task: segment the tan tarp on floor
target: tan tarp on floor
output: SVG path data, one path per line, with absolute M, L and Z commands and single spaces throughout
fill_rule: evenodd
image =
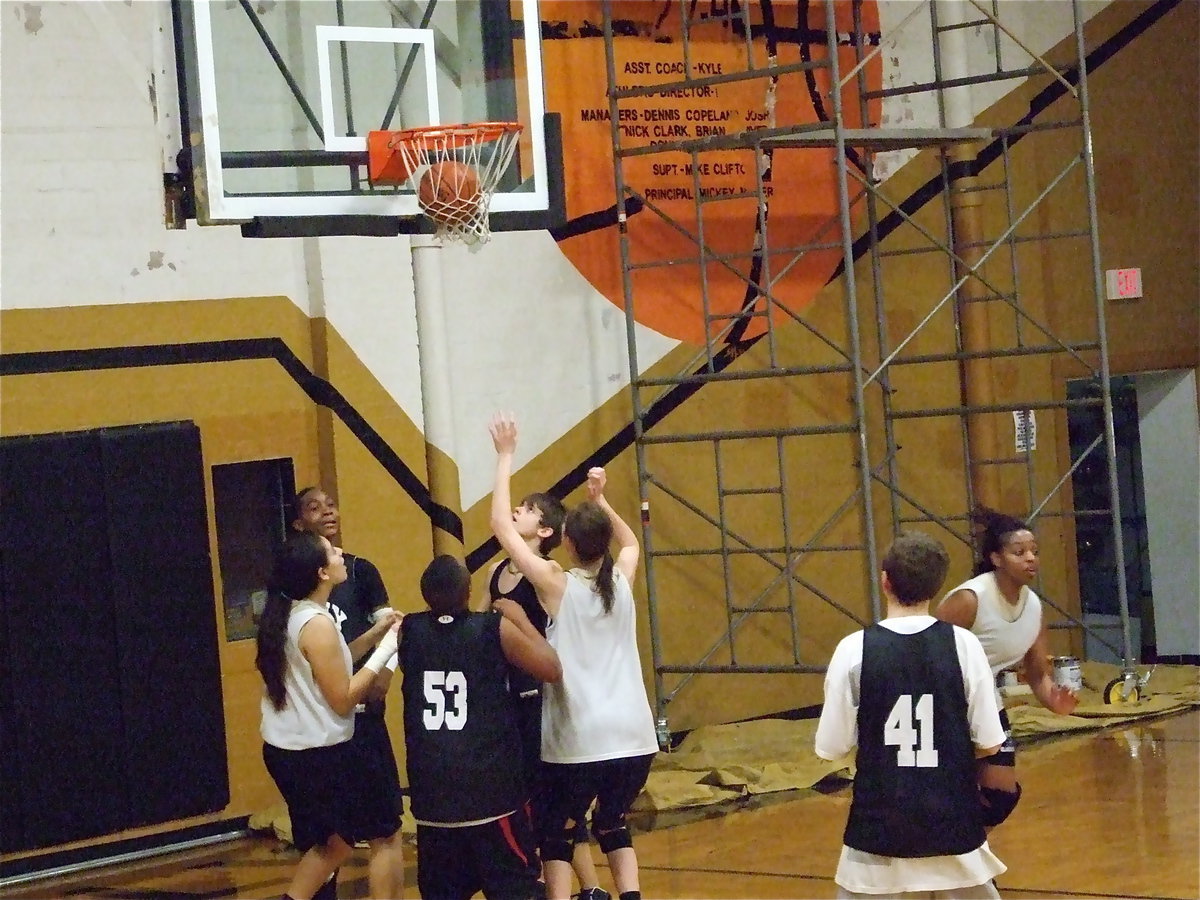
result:
M 853 757 L 831 763 L 821 759 L 812 750 L 817 720 L 764 719 L 745 723 L 702 727 L 691 732 L 672 753 L 660 753 L 635 809 L 652 812 L 710 805 L 758 794 L 811 787 L 827 776 L 837 774 L 852 778 Z M 1058 716 L 1020 696 L 1007 703 L 1014 733 L 1020 742 L 1055 733 L 1095 729 L 1200 705 L 1200 669 L 1192 666 L 1159 666 L 1141 689 L 1143 698 L 1135 703 L 1105 705 L 1101 691 L 1122 673 L 1117 666 L 1086 661 L 1082 665 L 1084 687 L 1075 715 Z M 250 817 L 251 829 L 273 829 L 279 838 L 290 843 L 291 830 L 285 807 L 280 803 Z M 410 835 L 416 830 L 406 803 L 403 830 Z
M 760 793 L 812 787 L 825 776 L 838 773 L 852 777 L 853 758 L 826 763 L 812 751 L 816 720 L 770 720 L 706 727 L 691 732 L 673 753 L 658 755 L 646 787 L 635 808 L 656 811 L 706 805 Z M 1137 703 L 1105 705 L 1101 691 L 1122 673 L 1118 666 L 1084 661 L 1082 665 L 1084 688 L 1075 714 L 1061 717 L 1041 707 L 1030 697 L 1018 697 L 1006 703 L 1015 735 L 1020 742 L 1055 733 L 1101 728 L 1149 716 L 1156 716 L 1200 704 L 1200 669 L 1192 666 L 1159 666 L 1142 689 L 1143 698 Z
M 656 811 L 717 803 L 744 796 L 811 786 L 830 774 L 847 769 L 849 761 L 828 762 L 816 756 L 812 749 L 817 724 L 815 719 L 799 720 L 766 719 L 743 723 L 702 727 L 691 732 L 674 752 L 658 754 L 646 787 L 634 808 Z
M 1102 693 L 1107 685 L 1122 674 L 1118 666 L 1109 664 L 1084 661 L 1081 665 L 1084 685 L 1079 704 L 1073 716 L 1059 716 L 1028 700 L 1009 706 L 1009 714 L 1016 738 L 1030 738 L 1052 733 L 1099 728 L 1140 718 L 1179 710 L 1200 704 L 1200 669 L 1192 666 L 1161 666 L 1154 669 L 1145 685 L 1139 689 L 1142 697 L 1137 703 L 1105 704 Z M 1140 675 L 1145 676 L 1150 669 L 1140 669 Z

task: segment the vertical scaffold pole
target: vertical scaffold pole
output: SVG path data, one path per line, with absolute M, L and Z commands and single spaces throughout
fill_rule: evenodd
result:
M 1083 29 L 1083 19 L 1079 0 L 1073 0 L 1073 15 L 1078 73 L 1079 100 L 1082 124 L 1082 149 L 1086 186 L 1093 291 L 1099 347 L 1100 377 L 1103 404 L 1104 438 L 1110 499 L 1109 503 L 1120 617 L 1122 627 L 1124 670 L 1127 675 L 1135 671 L 1135 656 L 1133 652 L 1126 577 L 1113 411 L 1105 309 L 1105 300 L 1098 232 L 1098 217 L 1088 91 L 1087 60 Z
M 626 328 L 627 349 L 631 376 L 630 385 L 642 539 L 642 556 L 647 587 L 647 598 L 654 677 L 656 721 L 666 723 L 666 694 L 660 665 L 662 657 L 660 628 L 654 577 L 654 561 L 650 512 L 649 483 L 643 440 L 644 416 L 640 395 L 633 288 L 630 265 L 630 252 L 625 203 L 626 195 L 621 148 L 613 25 L 611 0 L 603 0 L 603 24 L 614 169 L 614 176 Z M 663 743 L 665 727 L 659 727 L 659 741 Z

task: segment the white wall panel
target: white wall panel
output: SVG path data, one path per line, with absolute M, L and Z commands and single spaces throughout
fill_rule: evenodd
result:
M 1197 388 L 1195 371 L 1139 374 L 1136 379 L 1140 438 L 1157 651 L 1160 656 L 1200 655 L 1200 495 L 1200 430 L 1197 423 Z
M 548 232 L 496 234 L 489 245 L 473 250 L 456 245 L 442 251 L 448 328 L 454 340 L 450 348 L 462 502 L 465 508 L 491 491 L 494 452 L 485 425 L 497 409 L 517 414 L 521 434 L 515 465 L 523 465 L 629 383 L 625 315 L 587 283 L 557 249 Z M 637 331 L 639 365 L 645 370 L 678 343 L 639 325 Z
M 319 239 L 324 314 L 364 364 L 418 427 L 423 427 L 412 269 L 408 238 L 401 236 L 392 238 L 328 237 Z
M 285 294 L 307 309 L 307 293 L 297 241 L 245 241 L 236 227 L 168 231 L 163 224 L 162 153 L 150 92 L 155 40 L 160 39 L 160 3 L 80 3 L 4 4 L 0 26 L 3 97 L 0 195 L 3 199 L 1 304 L 12 309 Z M 38 7 L 36 30 L 27 26 L 32 6 Z
M 1074 31 L 1072 3 L 1067 0 L 1004 0 L 998 4 L 1000 22 L 1020 43 L 992 25 L 976 25 L 964 30 L 969 75 L 1024 68 L 1037 64 L 1028 51 L 1041 55 Z M 932 82 L 934 76 L 929 0 L 880 0 L 879 13 L 882 36 L 883 80 L 885 89 Z M 889 128 L 940 126 L 935 93 L 927 91 L 884 98 L 880 125 Z M 1018 86 L 1020 80 L 1005 80 L 970 85 L 970 105 L 977 116 Z M 960 7 L 959 21 L 973 21 L 985 18 L 981 11 L 966 0 L 939 0 L 939 23 L 946 24 L 955 6 Z M 876 161 L 875 177 L 885 179 L 917 153 L 913 149 L 880 154 Z M 1107 6 L 1111 0 L 1082 0 L 1081 11 L 1085 21 Z M 991 0 L 980 0 L 980 5 L 991 14 L 993 6 Z M 997 63 L 997 39 L 999 43 L 999 67 Z

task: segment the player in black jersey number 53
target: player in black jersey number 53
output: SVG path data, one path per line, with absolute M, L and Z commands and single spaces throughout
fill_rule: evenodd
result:
M 430 610 L 405 616 L 401 623 L 398 658 L 403 673 L 404 723 L 411 806 L 417 825 L 417 873 L 420 896 L 442 900 L 467 900 L 481 890 L 490 899 L 528 900 L 537 894 L 534 839 L 526 803 L 515 703 L 507 688 L 507 665 L 515 665 L 541 682 L 557 681 L 562 674 L 558 656 L 516 603 L 501 599 L 493 605 L 500 615 L 469 611 L 470 575 L 456 558 L 445 555 L 434 558 L 421 577 L 421 592 Z

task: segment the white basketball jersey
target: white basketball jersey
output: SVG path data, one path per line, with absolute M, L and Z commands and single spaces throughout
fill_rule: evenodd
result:
M 552 763 L 582 763 L 652 754 L 658 750 L 652 712 L 646 694 L 637 647 L 635 608 L 631 586 L 624 574 L 614 568 L 614 606 L 607 614 L 590 575 L 575 568 L 567 573 L 567 585 L 558 614 L 547 626 L 547 639 L 559 654 L 563 670 L 562 682 L 543 686 L 542 759 Z
M 988 572 L 970 579 L 952 590 L 950 594 L 960 590 L 971 590 L 977 597 L 977 612 L 971 630 L 978 638 L 986 653 L 993 675 L 1020 662 L 1033 644 L 1040 630 L 1042 621 L 1041 602 L 1037 594 L 1027 587 L 1021 587 L 1018 603 L 1014 606 L 1006 601 L 1000 592 L 993 572 Z
M 333 623 L 339 639 L 347 674 L 351 671 L 351 654 L 328 609 L 319 604 L 306 600 L 294 604 L 289 615 L 285 648 L 287 664 L 285 675 L 286 702 L 282 710 L 276 710 L 265 692 L 261 704 L 262 717 L 261 734 L 266 743 L 284 750 L 299 750 L 332 745 L 349 740 L 354 733 L 354 712 L 346 716 L 339 716 L 325 699 L 314 679 L 310 664 L 301 651 L 298 643 L 301 630 L 314 618 L 324 616 Z

